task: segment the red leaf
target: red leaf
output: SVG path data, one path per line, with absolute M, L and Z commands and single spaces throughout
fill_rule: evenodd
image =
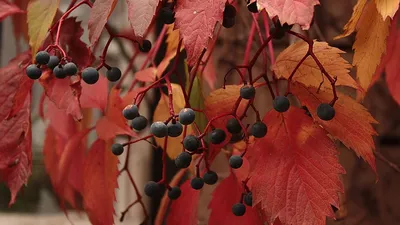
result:
M 31 174 L 32 168 L 32 139 L 30 115 L 31 100 L 29 95 L 25 101 L 24 107 L 16 114 L 16 116 L 8 120 L 3 120 L 0 124 L 0 132 L 1 136 L 0 141 L 0 170 L 1 180 L 7 184 L 11 192 L 11 199 L 9 205 L 11 205 L 15 202 L 16 196 L 22 186 L 27 183 L 28 179 Z M 9 144 L 14 148 L 5 148 Z
M 157 71 L 154 67 L 150 67 L 140 71 L 136 72 L 135 75 L 134 74 L 136 80 L 144 82 L 154 82 L 156 79 L 156 75 Z
M 377 134 L 372 125 L 372 124 L 377 122 L 371 115 L 364 106 L 358 103 L 350 97 L 342 94 L 338 93 L 339 98 L 334 107 L 335 109 L 335 117 L 330 121 L 324 121 L 319 118 L 316 113 L 316 110 L 319 104 L 331 101 L 332 97 L 332 92 L 326 92 L 321 90 L 317 91 L 317 88 L 306 88 L 302 85 L 297 83 L 292 85 L 293 87 L 292 92 L 302 103 L 306 105 L 315 120 L 336 139 L 340 140 L 344 145 L 354 150 L 358 156 L 361 156 L 365 161 L 369 163 L 373 170 L 376 172 L 376 166 L 374 153 L 375 147 L 374 141 L 372 136 Z
M 82 82 L 82 93 L 80 99 L 81 107 L 84 108 L 98 108 L 104 111 L 105 110 L 107 105 L 108 85 L 107 79 L 103 76 L 100 76 L 98 81 L 95 84 L 91 85 L 87 84 L 84 82 Z
M 84 171 L 83 188 L 83 200 L 84 206 L 90 220 L 93 225 L 108 225 L 113 224 L 113 218 L 114 208 L 113 204 L 115 199 L 115 189 L 118 188 L 117 180 L 118 170 L 117 166 L 118 162 L 118 158 L 110 152 L 111 146 L 102 140 L 98 139 L 92 146 L 87 156 L 88 160 L 86 160 Z
M 393 53 L 390 58 L 387 62 L 386 67 L 386 79 L 388 86 L 388 88 L 393 97 L 399 105 L 400 103 L 400 66 L 398 60 L 399 62 L 400 54 L 400 30 L 396 30 L 395 34 L 395 44 L 393 48 Z M 394 26 L 396 26 L 395 23 Z M 396 21 L 398 20 L 393 20 Z
M 12 100 L 13 105 L 12 106 L 11 110 L 7 118 L 10 118 L 16 115 L 17 112 L 20 111 L 24 104 L 24 102 L 28 95 L 30 94 L 32 86 L 34 82 L 35 81 L 29 78 L 29 77 L 21 75 L 20 84 Z
M 14 35 L 16 39 L 17 43 L 17 51 L 20 52 L 19 49 L 20 49 L 19 42 L 20 38 L 22 37 L 25 41 L 29 41 L 28 36 L 27 13 L 22 13 L 24 14 L 15 14 L 12 16 L 13 28 Z M 13 0 L 14 4 L 18 6 L 21 10 L 27 10 L 27 7 L 30 0 Z
M 45 118 L 49 120 L 49 126 L 53 127 L 53 131 L 63 139 L 66 140 L 70 139 L 77 131 L 77 128 L 76 123 L 72 117 L 72 116 L 68 115 L 64 110 L 57 108 L 57 106 L 51 101 L 47 98 L 46 99 L 44 103 L 46 106 L 45 114 Z
M 5 18 L 11 15 L 18 13 L 24 13 L 24 11 L 20 9 L 14 4 L 10 3 L 6 0 L 0 0 L 0 22 Z
M 193 65 L 197 62 L 203 50 L 207 46 L 209 39 L 213 37 L 213 33 L 216 23 L 218 22 L 222 23 L 224 9 L 226 0 L 183 0 L 181 1 L 177 1 L 176 10 L 176 16 L 175 29 L 179 29 L 180 35 L 183 39 L 184 46 L 187 52 L 188 64 Z
M 31 56 L 30 56 L 29 52 L 25 52 L 12 59 L 6 67 L 0 68 L 0 89 L 2 90 L 0 94 L 0 122 L 8 116 L 13 106 L 12 98 L 13 99 L 20 85 L 21 80 L 23 76 L 26 76 L 24 68 L 30 61 Z
M 81 110 L 80 105 L 79 98 L 81 91 L 81 87 L 79 83 L 73 83 L 68 79 L 58 79 L 53 76 L 49 76 L 43 79 L 41 77 L 40 81 L 44 89 L 46 94 L 52 102 L 54 102 L 57 107 L 65 111 L 69 114 L 73 116 L 75 120 L 81 120 L 83 116 Z
M 197 225 L 198 223 L 197 213 L 198 211 L 199 196 L 200 192 L 191 188 L 190 183 L 190 179 L 180 186 L 180 188 L 182 193 L 180 197 L 176 200 L 172 201 L 168 215 L 166 225 Z
M 316 124 L 300 109 L 292 107 L 285 113 L 279 113 L 273 110 L 266 114 L 263 120 L 268 126 L 268 132 L 266 137 L 255 141 L 254 148 L 248 153 L 257 154 L 259 159 L 255 170 L 251 176 L 253 180 L 251 189 L 253 193 L 253 204 L 258 206 L 265 210 L 265 215 L 271 224 L 278 217 L 284 224 L 299 225 L 307 224 L 312 225 L 325 225 L 326 216 L 335 217 L 331 205 L 339 208 L 338 192 L 343 192 L 343 186 L 339 178 L 339 174 L 346 173 L 338 162 L 338 153 L 332 140 L 328 138 L 325 131 Z
M 262 225 L 264 224 L 258 214 L 257 210 L 254 208 L 246 206 L 246 213 L 242 217 L 235 216 L 232 212 L 232 206 L 235 204 L 240 202 L 241 196 L 244 191 L 243 187 L 232 173 L 230 176 L 223 180 L 213 192 L 213 197 L 209 205 L 209 209 L 211 209 L 211 213 L 209 218 L 208 225 L 220 225 L 224 224 L 235 225 Z
M 93 5 L 93 6 L 91 10 L 89 19 L 88 23 L 89 35 L 89 39 L 92 47 L 96 44 L 100 36 L 109 17 L 114 9 L 115 5 L 117 2 L 117 0 L 97 0 Z
M 135 137 L 136 135 L 128 125 L 127 120 L 123 117 L 122 110 L 126 107 L 122 105 L 122 100 L 120 96 L 120 89 L 113 88 L 110 92 L 108 99 L 108 104 L 106 112 L 106 115 L 98 120 L 96 126 L 96 131 L 99 138 L 103 140 L 109 140 L 113 138 L 117 135 L 123 135 L 123 134 Z
M 134 32 L 137 37 L 143 38 L 144 33 L 146 32 L 150 25 L 155 14 L 157 6 L 160 1 L 161 0 L 126 0 L 126 2 L 128 6 L 128 18 L 130 22 L 132 28 Z

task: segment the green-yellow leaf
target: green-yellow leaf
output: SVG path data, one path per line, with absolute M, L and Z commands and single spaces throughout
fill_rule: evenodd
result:
M 29 44 L 32 50 L 32 56 L 34 57 L 46 37 L 46 35 L 53 21 L 55 15 L 59 6 L 60 0 L 30 0 L 27 10 L 28 36 L 29 34 Z

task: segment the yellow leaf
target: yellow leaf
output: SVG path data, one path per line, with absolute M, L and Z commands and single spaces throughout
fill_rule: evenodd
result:
M 169 108 L 169 100 L 167 95 L 161 93 L 161 97 L 159 102 L 155 110 L 154 115 L 154 121 L 164 121 L 170 117 Z M 174 138 L 172 137 L 168 137 L 167 153 L 170 158 L 174 159 L 181 153 L 183 148 L 181 143 L 183 139 L 183 134 L 178 137 Z M 173 102 L 174 110 L 176 114 L 182 109 L 184 108 L 185 104 L 185 100 L 181 88 L 178 84 L 171 84 L 172 86 L 173 98 Z M 164 143 L 164 138 L 155 138 L 157 145 L 163 147 Z M 187 126 L 187 134 L 191 134 L 192 130 L 191 126 Z
M 337 77 L 336 85 L 341 85 L 359 89 L 359 85 L 357 83 L 349 74 L 349 70 L 351 66 L 347 61 L 340 56 L 344 52 L 337 48 L 331 47 L 325 42 L 320 42 L 314 41 L 313 51 L 319 60 L 331 77 Z M 300 60 L 305 56 L 308 50 L 308 44 L 303 41 L 298 41 L 287 48 L 278 56 L 275 65 L 273 65 L 273 69 L 278 77 L 288 79 Z M 319 87 L 320 83 L 324 78 L 324 82 L 321 87 L 323 89 L 331 89 L 331 84 L 321 72 L 313 58 L 310 55 L 301 65 L 296 72 L 292 81 L 296 81 L 302 83 L 307 86 Z
M 334 38 L 335 40 L 338 39 L 345 37 L 349 35 L 355 31 L 359 20 L 363 12 L 365 6 L 367 2 L 367 0 L 358 0 L 357 4 L 355 5 L 353 9 L 353 13 L 350 19 L 344 27 L 344 33 Z
M 27 18 L 29 39 L 29 43 L 31 47 L 32 51 L 32 56 L 34 57 L 45 38 L 48 31 L 53 21 L 55 15 L 59 6 L 60 0 L 32 0 L 29 4 L 27 10 Z
M 400 0 L 375 0 L 375 3 L 378 11 L 381 15 L 383 19 L 386 19 L 388 17 L 389 17 L 393 18 L 399 7 Z
M 173 30 L 174 25 L 172 24 L 168 26 L 167 35 L 168 35 L 166 40 L 167 46 L 167 48 L 166 55 L 170 54 L 174 52 L 176 52 L 176 50 L 178 46 L 180 38 L 179 33 L 179 29 Z M 181 49 L 183 49 L 183 45 L 182 44 Z
M 389 33 L 390 18 L 388 18 L 384 21 L 376 9 L 375 4 L 370 2 L 365 8 L 364 13 L 359 22 L 359 28 L 357 31 L 356 40 L 352 48 L 355 50 L 353 61 L 353 65 L 357 67 L 357 77 L 362 88 L 367 90 L 370 84 L 375 71 L 381 60 L 383 53 L 385 53 L 386 45 L 386 39 Z

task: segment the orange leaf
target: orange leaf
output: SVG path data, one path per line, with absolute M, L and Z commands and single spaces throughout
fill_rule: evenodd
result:
M 169 101 L 168 96 L 162 93 L 160 100 L 155 110 L 154 115 L 154 121 L 164 121 L 170 117 L 169 106 Z M 175 159 L 183 150 L 181 142 L 183 141 L 183 133 L 179 136 L 174 138 L 168 137 L 167 153 L 171 159 Z M 174 110 L 175 114 L 178 114 L 180 110 L 184 108 L 185 104 L 185 100 L 182 91 L 181 86 L 177 84 L 172 84 L 173 102 Z M 164 146 L 164 138 L 159 138 L 155 137 L 156 142 L 158 146 Z M 187 130 L 187 134 L 192 134 L 192 127 L 188 125 Z
M 176 55 L 176 50 L 180 41 L 179 30 L 177 29 L 173 30 L 174 26 L 173 24 L 169 25 L 168 26 L 167 35 L 168 35 L 166 40 L 167 46 L 166 55 L 173 54 L 175 53 Z M 181 51 L 183 48 L 183 44 L 181 47 Z
M 386 19 L 388 17 L 389 17 L 393 18 L 399 7 L 400 0 L 375 0 L 375 3 L 378 11 L 381 15 L 383 19 Z
M 358 0 L 357 4 L 355 5 L 353 9 L 353 13 L 350 19 L 344 27 L 344 29 L 343 27 L 344 33 L 334 38 L 335 40 L 338 39 L 346 37 L 353 33 L 356 29 L 364 9 L 367 2 L 367 0 Z
M 27 13 L 27 17 L 29 40 L 29 44 L 32 49 L 32 56 L 35 56 L 39 48 L 42 44 L 46 37 L 46 35 L 53 21 L 55 15 L 59 6 L 60 0 L 33 0 L 29 2 Z
M 354 43 L 353 48 L 355 51 L 353 61 L 353 65 L 357 67 L 357 77 L 362 88 L 366 90 L 369 88 L 372 78 L 375 72 L 378 65 L 380 64 L 382 55 L 385 53 L 386 45 L 386 39 L 389 33 L 390 18 L 388 18 L 384 21 L 378 12 L 373 2 L 369 2 L 365 7 L 364 13 L 360 19 L 356 37 L 356 41 Z
M 340 54 L 345 53 L 341 50 L 330 46 L 325 42 L 320 42 L 314 41 L 313 51 L 330 76 L 337 77 L 336 85 L 343 85 L 358 89 L 359 86 L 349 73 L 351 66 L 347 61 L 340 56 Z M 282 52 L 278 56 L 275 64 L 273 65 L 273 69 L 278 77 L 288 79 L 299 62 L 306 54 L 309 47 L 307 43 L 303 41 L 298 41 L 287 48 Z M 320 84 L 325 78 L 313 58 L 309 56 L 301 65 L 296 72 L 292 80 L 305 84 L 307 86 L 319 87 Z M 323 89 L 331 89 L 331 84 L 326 80 L 321 87 Z
M 278 216 L 282 224 L 301 225 L 307 224 L 318 225 L 325 225 L 326 217 L 335 217 L 331 205 L 339 207 L 338 192 L 343 192 L 343 187 L 339 175 L 345 173 L 338 161 L 338 153 L 333 142 L 329 138 L 324 130 L 316 124 L 300 109 L 292 107 L 285 113 L 279 113 L 272 109 L 262 120 L 268 125 L 268 132 L 266 137 L 256 140 L 254 147 L 248 153 L 259 157 L 255 171 L 251 175 L 253 180 L 251 188 L 253 195 L 253 205 L 262 208 L 269 223 L 273 223 Z
M 144 82 L 153 82 L 157 79 L 156 78 L 157 69 L 153 67 L 151 67 L 140 71 L 136 72 L 134 76 L 135 76 L 135 79 Z
M 371 115 L 364 106 L 363 106 L 350 97 L 339 93 L 338 92 L 339 98 L 334 106 L 336 114 L 334 118 L 330 121 L 322 121 L 316 114 L 316 110 L 319 104 L 330 102 L 332 98 L 332 93 L 322 91 L 320 90 L 318 94 L 316 88 L 305 88 L 303 85 L 297 84 L 293 86 L 292 92 L 297 97 L 298 97 L 301 102 L 306 105 L 315 120 L 336 139 L 340 140 L 345 146 L 354 150 L 357 154 L 359 156 L 363 157 L 365 161 L 369 163 L 375 172 L 376 170 L 375 158 L 373 152 L 375 149 L 374 141 L 371 135 L 378 135 L 371 124 L 377 122 Z
M 117 166 L 118 162 L 118 158 L 110 151 L 111 147 L 110 143 L 106 143 L 105 141 L 99 139 L 92 144 L 87 157 L 90 160 L 86 160 L 83 173 L 84 174 L 83 185 L 83 201 L 84 207 L 92 224 L 95 225 L 109 225 L 114 224 L 113 218 L 114 210 L 115 190 L 118 186 L 117 180 L 118 170 Z
M 132 129 L 128 126 L 127 121 L 123 116 L 122 111 L 125 108 L 122 104 L 122 100 L 120 96 L 120 89 L 112 88 L 109 94 L 107 110 L 106 111 L 106 115 L 101 118 L 97 121 L 96 127 L 96 131 L 99 138 L 103 140 L 109 140 L 113 138 L 117 135 L 124 135 L 122 134 L 128 135 L 134 137 L 136 136 Z

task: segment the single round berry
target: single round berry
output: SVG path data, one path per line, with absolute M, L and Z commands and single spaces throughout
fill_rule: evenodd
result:
M 265 136 L 267 133 L 268 129 L 266 125 L 266 124 L 261 121 L 256 121 L 258 122 L 254 123 L 251 129 L 251 132 L 253 136 L 257 138 L 261 138 Z
M 183 152 L 179 154 L 175 159 L 175 165 L 179 168 L 185 168 L 189 167 L 189 164 L 190 166 L 192 160 L 192 156 L 188 153 L 187 152 Z
M 282 113 L 287 111 L 290 107 L 290 102 L 288 98 L 284 96 L 278 96 L 274 99 L 273 104 L 273 106 L 275 110 Z
M 57 66 L 53 69 L 53 73 L 56 78 L 62 79 L 66 77 L 67 75 L 64 70 L 63 66 L 61 64 Z
M 220 129 L 216 129 L 212 131 L 210 136 L 210 140 L 212 144 L 219 144 L 223 142 L 226 138 L 226 134 L 224 130 Z
M 196 190 L 200 190 L 204 185 L 204 180 L 200 177 L 194 177 L 191 181 L 191 187 Z
M 26 69 L 26 75 L 31 79 L 36 80 L 34 79 L 39 79 L 42 74 L 42 70 L 36 65 L 34 64 L 29 65 Z
M 150 126 L 150 130 L 153 135 L 159 138 L 162 138 L 167 136 L 168 134 L 168 130 L 167 126 L 164 122 L 158 121 L 159 122 L 155 122 Z
M 50 56 L 48 52 L 44 51 L 39 51 L 36 55 L 35 57 L 36 63 L 41 65 L 45 65 L 49 62 L 50 58 Z
M 241 167 L 243 163 L 243 161 L 242 157 L 238 156 L 231 156 L 229 160 L 230 167 L 234 169 L 237 169 Z
M 201 145 L 200 139 L 197 137 L 193 135 L 189 135 L 185 137 L 183 141 L 184 148 L 191 152 L 196 151 Z
M 223 15 L 224 18 L 232 18 L 236 16 L 236 12 L 237 12 L 235 7 L 231 4 L 226 4 L 225 7 Z
M 235 17 L 224 17 L 223 19 L 222 26 L 226 28 L 230 28 L 234 26 L 235 24 Z
M 54 69 L 58 64 L 59 66 L 60 60 L 57 56 L 56 56 L 50 56 L 49 62 L 47 63 L 47 67 L 51 69 Z
M 175 22 L 175 13 L 173 11 L 170 7 L 163 7 L 160 11 L 160 20 L 165 24 L 171 24 Z
M 151 42 L 148 40 L 143 40 L 143 41 L 142 45 L 139 45 L 139 49 L 141 52 L 145 52 L 145 53 L 149 52 L 152 46 Z
M 246 100 L 252 99 L 255 95 L 256 90 L 255 90 L 254 86 L 250 85 L 244 85 L 246 86 L 242 86 L 240 90 L 240 96 L 244 99 L 248 99 Z
M 258 12 L 257 2 L 255 2 L 257 1 L 253 2 L 247 5 L 248 10 L 253 13 L 258 13 L 259 11 Z
M 195 113 L 192 109 L 188 108 L 183 108 L 179 113 L 179 122 L 184 125 L 189 125 L 193 123 L 195 119 Z
M 88 67 L 82 71 L 82 79 L 83 79 L 85 83 L 90 84 L 95 84 L 98 80 L 99 79 L 99 75 L 98 71 L 94 68 L 92 67 Z
M 226 127 L 229 133 L 230 132 L 232 134 L 237 134 L 241 132 L 242 131 L 242 127 L 241 127 L 239 122 L 236 118 L 232 118 L 228 120 Z
M 133 119 L 131 123 L 131 127 L 138 131 L 145 129 L 147 126 L 148 121 L 146 117 L 142 116 L 138 116 Z
M 117 155 L 121 155 L 124 151 L 123 145 L 118 143 L 116 143 L 112 145 L 112 152 L 113 154 L 119 156 Z
M 168 127 L 168 136 L 173 137 L 177 137 L 181 135 L 183 131 L 183 127 L 181 123 L 177 121 L 174 123 L 169 123 L 167 127 Z
M 125 119 L 129 120 L 133 120 L 135 118 L 139 116 L 139 115 L 138 107 L 135 105 L 130 104 L 132 105 L 127 105 L 123 110 L 122 112 L 124 117 L 125 117 Z
M 245 214 L 246 210 L 246 209 L 245 205 L 241 203 L 238 203 L 232 206 L 232 213 L 236 216 L 243 216 Z
M 144 190 L 145 194 L 150 197 L 152 197 L 156 195 L 161 192 L 159 184 L 153 181 L 150 181 L 145 185 Z
M 244 199 L 243 200 L 246 205 L 251 206 L 252 206 L 252 193 L 250 192 L 244 195 Z
M 106 75 L 107 79 L 112 82 L 116 82 L 117 81 L 121 78 L 121 70 L 119 68 L 115 67 L 111 67 L 110 70 L 107 70 Z
M 206 172 L 203 176 L 204 183 L 205 183 L 209 185 L 213 185 L 213 184 L 217 183 L 218 179 L 218 175 L 213 171 L 210 171 Z
M 71 76 L 75 75 L 78 71 L 78 69 L 75 63 L 71 62 L 67 63 L 66 63 L 63 68 L 66 75 Z
M 170 199 L 175 200 L 179 198 L 181 194 L 181 189 L 178 187 L 172 187 L 168 192 L 168 196 Z
M 335 115 L 335 110 L 330 104 L 326 103 L 323 103 L 319 105 L 317 109 L 317 115 L 321 120 L 328 121 L 333 119 Z

